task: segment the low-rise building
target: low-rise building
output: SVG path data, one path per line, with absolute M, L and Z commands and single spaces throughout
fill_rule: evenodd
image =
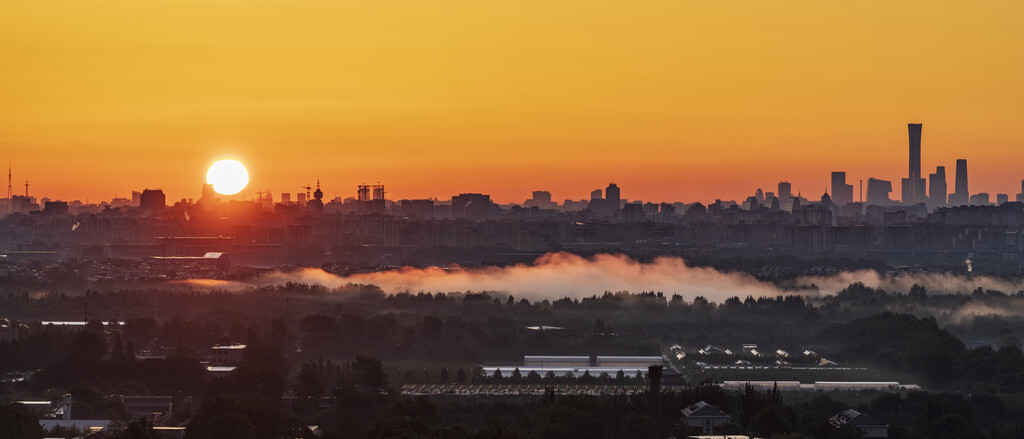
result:
M 731 421 L 730 416 L 719 408 L 702 401 L 682 409 L 682 419 L 683 423 L 690 427 L 701 429 L 703 434 L 709 435 L 714 433 L 714 427 Z
M 173 408 L 173 398 L 170 396 L 123 396 L 122 401 L 126 409 L 133 419 L 144 417 L 152 421 L 170 414 Z
M 863 434 L 865 438 L 888 438 L 888 424 L 881 420 L 873 416 L 851 409 L 847 409 L 829 419 L 834 426 L 849 425 L 858 428 Z
M 215 366 L 235 366 L 240 365 L 246 345 L 240 344 L 218 345 L 211 346 L 210 353 L 210 365 Z

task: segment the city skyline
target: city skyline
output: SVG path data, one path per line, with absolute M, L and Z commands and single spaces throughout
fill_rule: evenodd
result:
M 956 158 L 956 178 L 951 182 L 947 181 L 943 164 L 936 165 L 936 171 L 924 179 L 921 169 L 923 123 L 908 123 L 909 157 L 909 176 L 899 179 L 877 175 L 865 178 L 847 180 L 847 171 L 832 170 L 824 190 L 836 204 L 841 205 L 853 202 L 880 203 L 880 194 L 873 199 L 868 195 L 872 193 L 872 181 L 886 182 L 890 185 L 886 192 L 889 202 L 908 205 L 927 202 L 929 209 L 950 204 L 973 204 L 972 195 L 988 195 L 992 203 L 997 201 L 996 195 L 1007 195 L 1009 200 L 1014 200 L 1016 194 L 1013 187 L 1005 192 L 970 191 L 967 185 L 967 170 L 966 159 Z M 312 188 L 306 182 L 306 186 L 298 185 L 298 191 L 272 191 L 270 187 L 243 185 L 245 189 L 235 194 L 216 194 L 220 198 L 226 200 L 240 200 L 270 198 L 277 203 L 294 194 L 298 200 L 305 200 L 304 188 L 307 192 Z M 28 193 L 30 185 L 28 180 L 18 185 L 12 177 L 14 167 L 9 164 L 9 195 L 27 195 L 39 199 L 66 201 L 82 201 L 82 199 Z M 715 200 L 732 201 L 742 201 L 754 192 L 736 197 L 716 196 L 712 199 L 690 200 L 641 198 L 635 195 L 623 200 L 652 202 L 687 203 L 708 203 Z M 354 194 L 339 190 L 335 192 L 323 191 L 326 200 L 364 199 L 361 189 L 366 182 L 351 186 L 358 189 Z M 588 197 L 555 197 L 549 188 L 529 188 L 519 187 L 522 196 L 539 191 L 546 192 L 557 205 L 562 201 L 587 201 Z M 138 192 L 143 188 L 164 190 L 160 185 L 146 184 L 141 187 L 128 190 L 126 195 L 116 194 L 110 198 L 100 198 L 90 202 L 101 203 L 119 199 L 131 198 L 132 192 Z M 181 197 L 166 196 L 168 200 L 192 200 L 198 202 L 205 194 L 205 179 L 199 190 Z M 792 182 L 782 177 L 776 184 L 785 184 L 791 195 L 804 195 L 805 199 L 816 200 L 819 196 L 812 191 L 805 195 L 797 188 L 797 194 L 792 194 Z M 447 200 L 449 196 L 441 193 L 418 197 L 391 197 L 386 199 L 396 201 L 403 199 L 428 199 Z M 757 185 L 758 199 L 764 200 L 763 192 L 772 193 L 772 185 Z M 451 197 L 468 193 L 485 193 L 494 198 L 493 194 L 483 191 L 460 190 L 452 193 Z M 498 204 L 522 204 L 512 194 L 512 199 L 506 200 L 494 199 Z M 19 193 L 13 186 L 24 187 L 25 193 Z M 588 191 L 591 198 L 602 189 Z M 317 175 L 316 186 L 320 191 L 320 179 Z M 894 190 L 895 186 L 903 189 L 897 194 Z M 895 181 L 902 181 L 901 185 L 891 184 Z M 953 192 L 946 189 L 950 186 L 954 187 Z M 783 203 L 786 197 L 779 196 Z M 613 180 L 611 187 L 617 186 Z
M 248 2 L 243 10 L 228 1 L 203 2 L 202 7 L 111 0 L 102 7 L 62 1 L 52 8 L 39 8 L 32 1 L 4 0 L 0 54 L 12 68 L 0 72 L 0 159 L 13 161 L 17 180 L 58 198 L 101 199 L 149 185 L 161 186 L 172 200 L 193 195 L 208 164 L 227 155 L 241 159 L 253 170 L 253 187 L 293 192 L 322 175 L 334 189 L 363 183 L 386 182 L 399 198 L 423 198 L 467 191 L 489 193 L 499 202 L 517 202 L 535 188 L 549 189 L 559 198 L 583 199 L 595 183 L 615 180 L 640 199 L 690 201 L 737 199 L 784 178 L 805 194 L 828 187 L 828 171 L 845 170 L 850 184 L 873 177 L 893 181 L 896 199 L 905 173 L 906 122 L 926 122 L 922 173 L 967 158 L 975 170 L 972 191 L 1012 194 L 1024 154 L 1024 134 L 1017 127 L 1024 63 L 1014 53 L 1023 33 L 1015 21 L 1024 6 L 1013 1 L 991 8 L 946 4 L 922 8 L 909 1 L 830 6 L 807 1 L 784 9 L 754 2 L 742 7 L 657 1 L 645 7 L 607 5 L 580 7 L 522 2 L 506 6 L 500 14 L 466 1 L 447 6 L 346 4 L 318 0 L 281 8 L 274 0 Z

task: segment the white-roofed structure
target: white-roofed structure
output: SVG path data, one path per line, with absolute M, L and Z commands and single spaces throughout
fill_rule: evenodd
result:
M 742 390 L 748 385 L 755 389 L 762 390 L 769 390 L 776 387 L 781 391 L 797 391 L 802 390 L 800 381 L 724 381 L 721 386 L 723 389 L 730 390 Z
M 482 366 L 485 375 L 492 376 L 500 370 L 502 377 L 510 377 L 517 368 L 522 376 L 526 376 L 531 372 L 535 372 L 543 377 L 550 372 L 559 377 L 570 376 L 579 377 L 588 372 L 593 377 L 598 377 L 605 372 L 611 377 L 615 377 L 620 370 L 628 377 L 634 377 L 639 373 L 646 375 L 648 371 L 647 367 L 639 368 L 603 367 L 537 367 L 515 366 Z
M 214 366 L 231 366 L 239 364 L 241 362 L 246 345 L 242 344 L 235 344 L 219 345 L 220 344 L 210 347 L 210 364 Z
M 834 390 L 899 390 L 901 385 L 897 382 L 841 382 L 815 381 L 815 389 L 827 391 Z
M 624 367 L 635 368 L 641 368 L 645 369 L 649 366 L 654 365 L 662 365 L 664 362 L 663 357 L 659 356 L 597 356 L 596 360 L 596 365 L 600 368 L 607 368 L 611 367 L 620 368 Z
M 524 366 L 538 368 L 576 368 L 581 367 L 585 368 L 591 366 L 591 361 L 589 356 L 524 356 Z

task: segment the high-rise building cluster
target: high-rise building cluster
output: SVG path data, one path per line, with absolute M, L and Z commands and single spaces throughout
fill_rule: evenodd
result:
M 922 162 L 922 123 L 909 123 L 908 128 L 909 147 L 908 154 L 908 176 L 900 180 L 901 199 L 898 203 L 904 206 L 924 205 L 925 209 L 932 210 L 947 206 L 986 205 L 992 202 L 990 194 L 986 193 L 971 194 L 969 190 L 967 163 L 967 159 L 957 159 L 955 163 L 955 179 L 953 192 L 949 194 L 945 166 L 936 166 L 935 172 L 924 178 L 921 170 Z M 858 202 L 870 206 L 885 206 L 897 204 L 889 196 L 893 189 L 890 181 L 872 177 L 868 179 L 866 199 L 862 197 Z M 846 183 L 846 173 L 841 171 L 833 171 L 831 175 L 830 198 L 835 205 L 842 206 L 853 203 L 853 186 Z M 995 201 L 997 205 L 1010 200 L 1008 194 L 997 194 Z M 1017 197 L 1017 201 L 1024 201 L 1024 186 Z

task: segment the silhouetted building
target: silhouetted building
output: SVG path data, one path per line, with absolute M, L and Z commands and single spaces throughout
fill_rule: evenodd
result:
M 930 208 L 936 208 L 945 206 L 947 199 L 947 188 L 945 170 L 944 166 L 937 166 L 935 173 L 929 175 L 928 183 L 929 187 L 928 206 Z
M 68 203 L 63 201 L 46 201 L 44 205 L 43 213 L 51 215 L 65 215 L 69 213 Z
M 525 207 L 537 207 L 541 209 L 553 209 L 557 207 L 557 204 L 552 201 L 552 197 L 550 191 L 534 191 L 531 198 L 525 201 L 523 205 Z
M 620 190 L 615 183 L 610 183 L 605 191 L 605 198 L 607 202 L 608 208 L 613 212 L 618 211 L 620 207 L 621 203 L 620 194 Z
M 1009 201 L 1009 199 L 1008 194 L 997 194 L 996 197 L 996 205 L 998 206 L 1003 204 Z
M 1016 199 L 1017 202 L 1024 202 L 1024 180 L 1022 180 L 1021 183 L 1021 192 L 1017 194 Z
M 987 193 L 976 193 L 978 194 L 971 195 L 969 201 L 969 205 L 985 206 L 990 204 L 990 195 Z
M 778 183 L 777 196 L 783 203 L 792 196 L 791 189 L 791 183 L 784 181 Z
M 831 172 L 831 185 L 832 191 L 831 198 L 833 203 L 838 206 L 842 206 L 853 202 L 853 189 L 852 185 L 846 184 L 846 172 Z
M 926 186 L 926 182 L 921 176 L 921 136 L 922 124 L 908 124 L 909 142 L 909 168 L 908 177 L 902 180 L 901 197 L 904 204 L 914 204 L 927 201 Z
M 921 144 L 922 124 L 909 123 L 908 125 L 909 141 L 909 170 L 908 177 L 911 179 L 917 179 L 921 178 Z
M 320 187 L 319 179 L 317 179 L 316 188 L 313 194 L 313 199 L 308 201 L 307 206 L 310 210 L 316 213 L 322 213 L 324 206 L 322 199 L 323 199 L 323 193 Z
M 889 205 L 890 199 L 889 195 L 892 191 L 892 185 L 889 181 L 872 178 L 869 177 L 867 189 L 867 205 L 884 206 Z
M 286 192 L 281 194 L 281 201 L 279 201 L 283 204 L 289 204 L 291 201 L 291 194 Z
M 968 178 L 967 163 L 966 159 L 958 159 L 956 162 L 956 177 L 954 193 L 949 196 L 949 204 L 952 206 L 959 206 L 969 204 L 970 198 L 970 194 L 968 186 Z
M 453 218 L 478 219 L 485 218 L 489 213 L 491 206 L 491 201 L 489 195 L 473 193 L 465 193 L 452 197 L 451 201 Z
M 213 184 L 206 184 L 202 185 L 201 196 L 198 203 L 205 206 L 209 206 L 217 203 L 217 194 L 214 189 Z
M 140 207 L 145 210 L 156 210 L 166 208 L 166 198 L 161 189 L 144 189 L 140 197 Z
M 646 216 L 643 204 L 639 202 L 633 203 L 625 203 L 623 211 L 623 220 L 631 222 L 640 222 L 645 220 Z
M 401 213 L 403 217 L 426 219 L 433 218 L 434 203 L 433 200 L 427 199 L 423 199 L 409 200 L 400 200 L 401 209 Z

